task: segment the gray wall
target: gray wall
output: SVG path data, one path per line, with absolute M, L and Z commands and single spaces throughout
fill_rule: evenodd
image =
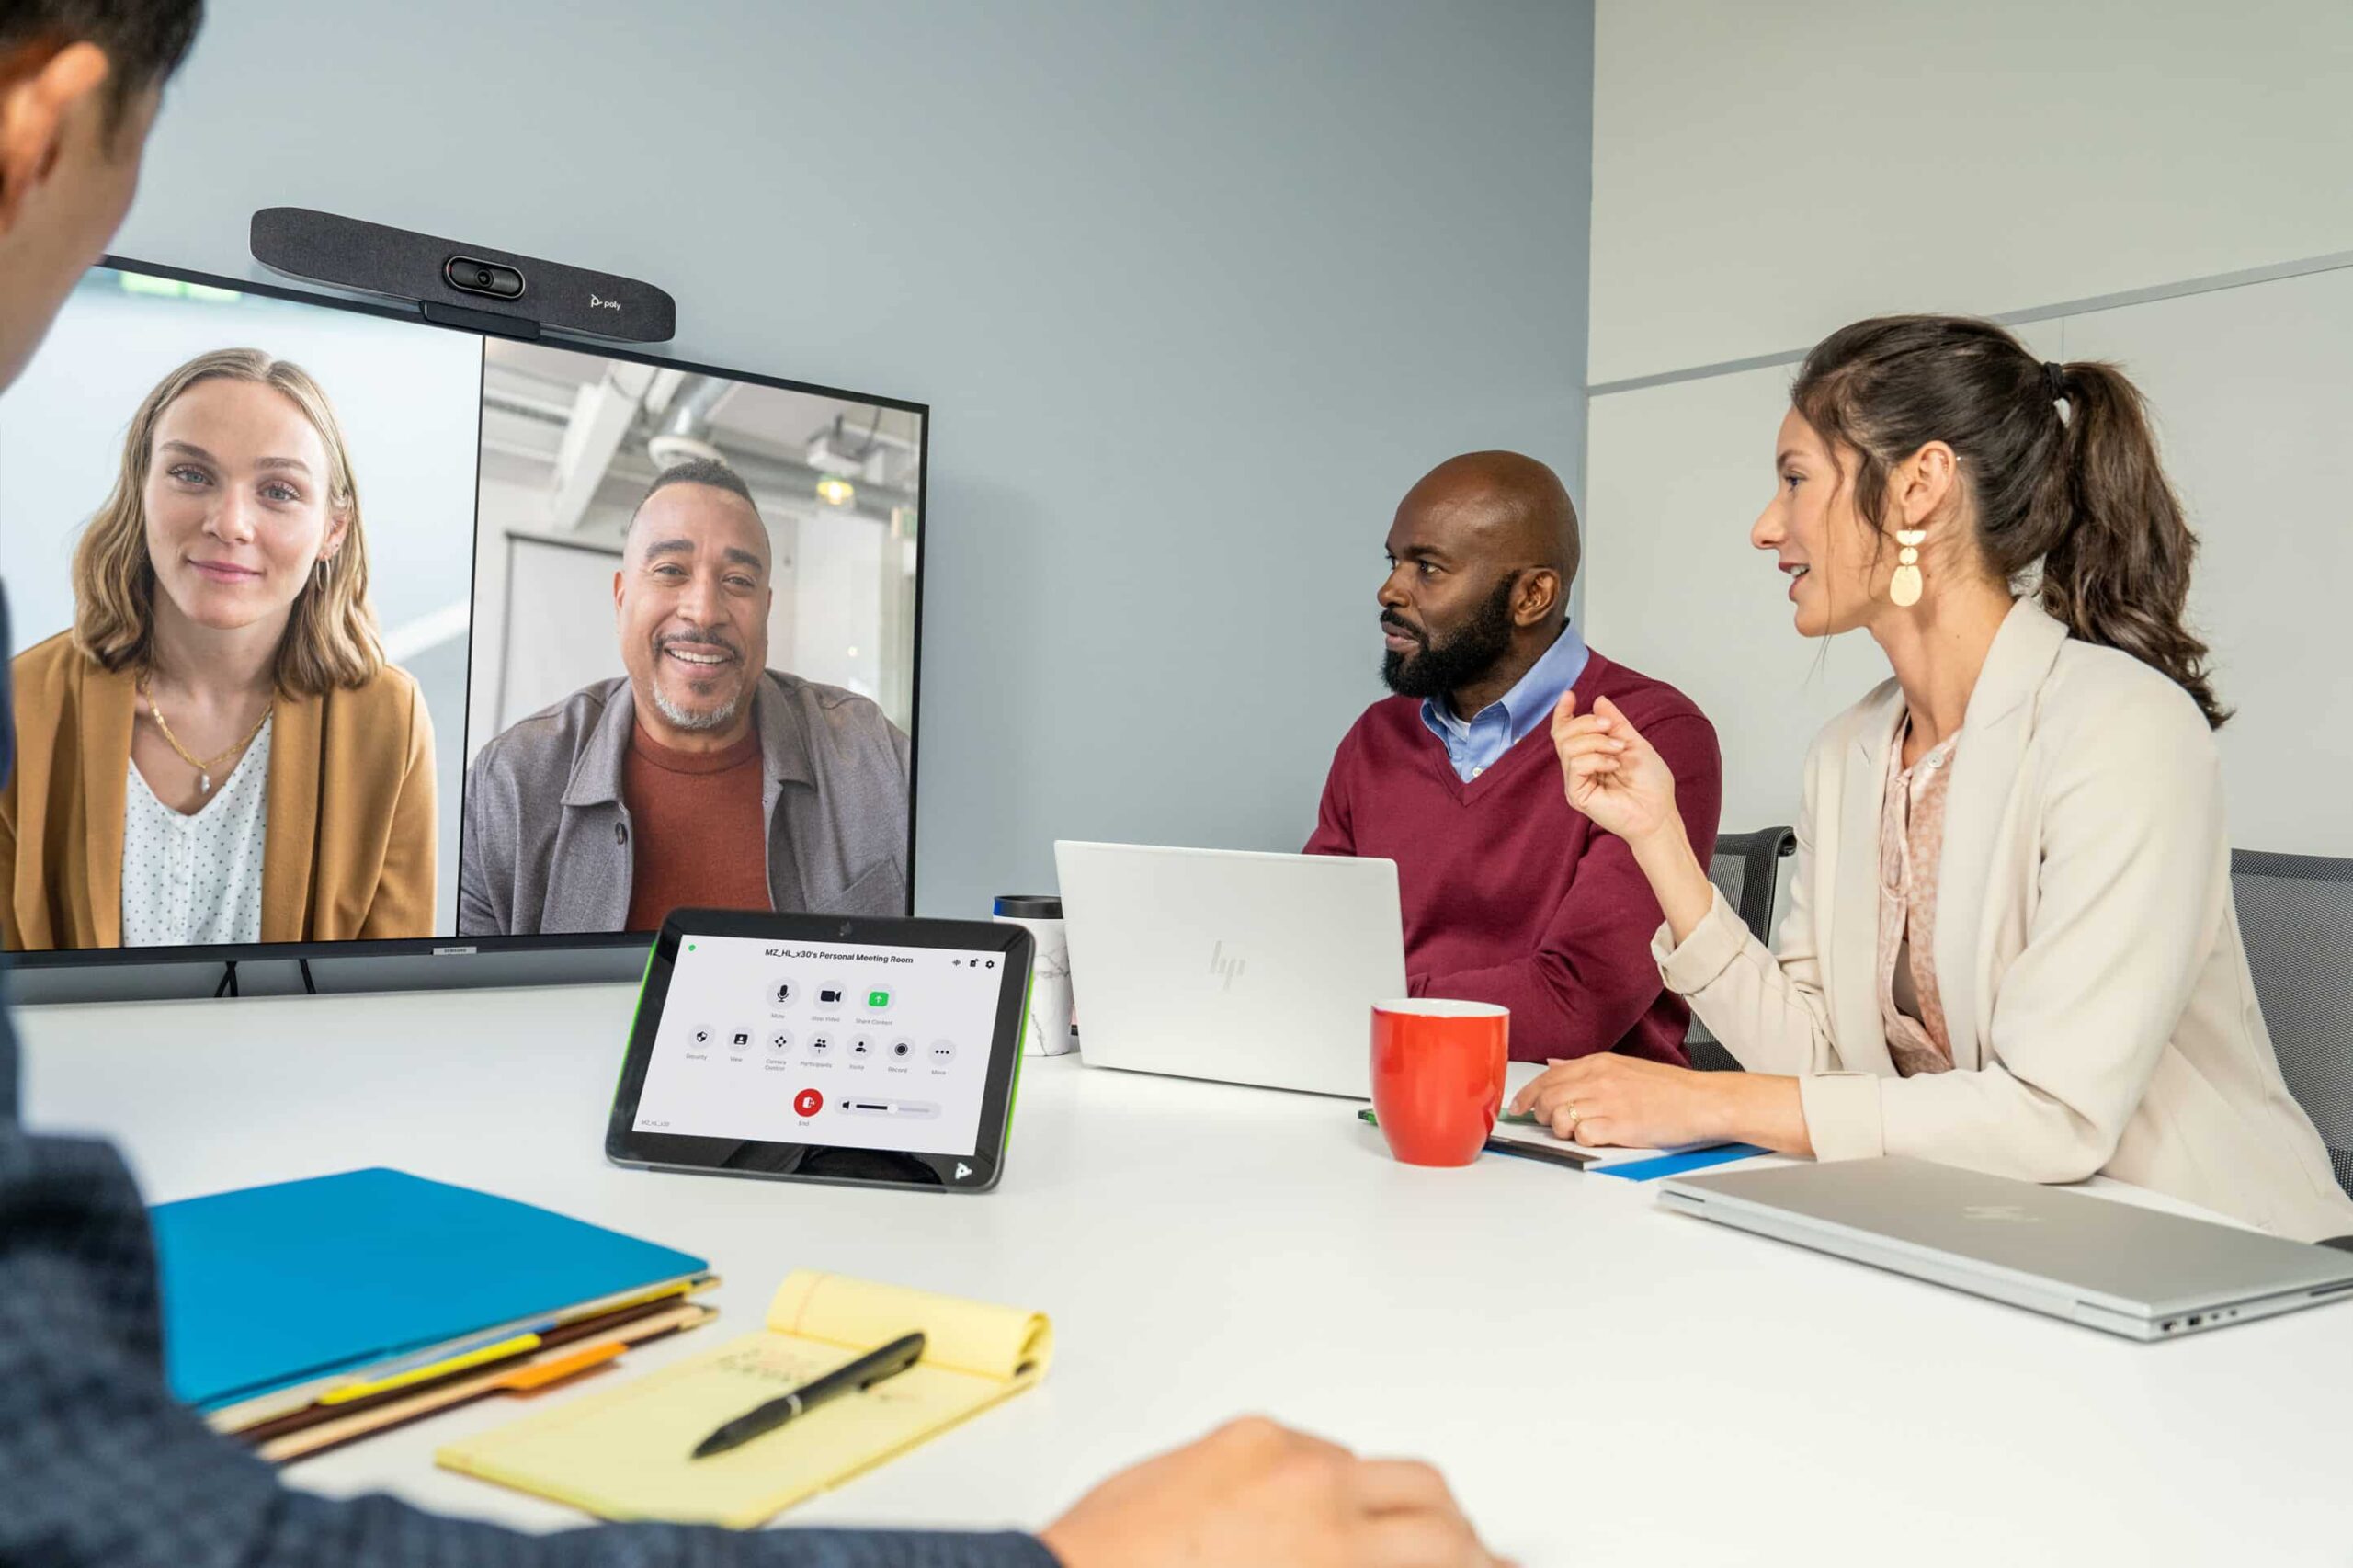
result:
M 218 6 L 162 121 L 122 254 L 246 277 L 245 217 L 260 205 L 305 204 L 649 278 L 678 297 L 680 356 L 934 403 L 922 699 L 918 903 L 931 915 L 981 912 L 990 892 L 1050 884 L 1056 835 L 1284 848 L 1303 840 L 1333 744 L 1377 687 L 1373 596 L 1393 501 L 1431 461 L 1475 445 L 1524 449 L 1581 483 L 1590 159 L 1591 6 L 1549 0 L 1442 7 L 1404 0 L 1110 6 L 1088 0 L 849 6 L 718 0 L 658 15 L 643 5 L 242 0 Z

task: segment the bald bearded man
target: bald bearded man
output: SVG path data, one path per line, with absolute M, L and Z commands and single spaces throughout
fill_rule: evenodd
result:
M 1480 451 L 1447 460 L 1419 481 L 1400 504 L 1386 542 L 1391 570 L 1378 595 L 1386 647 L 1381 675 L 1396 696 L 1373 704 L 1339 744 L 1307 852 L 1393 858 L 1398 867 L 1411 994 L 1494 1003 L 1511 1009 L 1511 1055 L 1533 1062 L 1613 1050 L 1681 1066 L 1688 1009 L 1664 987 L 1649 943 L 1663 916 L 1627 846 L 1569 809 L 1547 722 L 1563 696 L 1574 690 L 1579 712 L 1607 696 L 1669 763 L 1690 840 L 1705 863 L 1718 829 L 1722 766 L 1712 725 L 1682 693 L 1590 651 L 1565 614 L 1579 559 L 1576 517 L 1564 487 L 1548 466 L 1518 453 Z

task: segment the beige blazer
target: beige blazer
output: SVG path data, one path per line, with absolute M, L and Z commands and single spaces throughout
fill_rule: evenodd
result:
M 2283 1084 L 2254 991 L 2233 905 L 2217 747 L 2196 705 L 2165 676 L 2123 653 L 2076 641 L 2030 600 L 2020 600 L 2000 629 L 1970 700 L 1949 780 L 1933 953 L 1956 1063 L 1949 1074 L 1898 1077 L 1886 1046 L 1877 1000 L 1878 838 L 1885 764 L 1904 701 L 1892 679 L 1824 729 L 1807 760 L 1795 864 L 1774 952 L 1754 938 L 1722 900 L 1677 949 L 1662 927 L 1654 948 L 1665 978 L 1747 1070 L 1798 1075 L 1810 1137 L 1821 1160 L 1903 1154 L 2043 1182 L 2074 1182 L 2098 1171 L 2297 1239 L 2353 1234 L 2353 1204 L 2335 1184 L 2322 1141 Z

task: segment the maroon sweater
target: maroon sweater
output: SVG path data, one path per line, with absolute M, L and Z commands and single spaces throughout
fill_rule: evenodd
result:
M 1475 780 L 1461 782 L 1421 716 L 1419 699 L 1390 698 L 1370 706 L 1338 745 L 1307 852 L 1392 858 L 1398 866 L 1409 989 L 1413 994 L 1491 1002 L 1511 1009 L 1510 1054 L 1524 1062 L 1579 1056 L 1607 1049 L 1681 1065 L 1688 1009 L 1665 988 L 1648 948 L 1663 915 L 1625 844 L 1569 807 L 1547 724 L 1528 734 Z M 1721 805 L 1721 762 L 1713 726 L 1682 693 L 1594 653 L 1575 685 L 1581 712 L 1607 695 L 1667 762 L 1675 777 L 1677 806 L 1702 865 L 1711 854 Z

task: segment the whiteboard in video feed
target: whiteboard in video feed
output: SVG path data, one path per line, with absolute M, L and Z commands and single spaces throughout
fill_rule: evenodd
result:
M 1861 631 L 1828 640 L 1801 638 L 1774 555 L 1752 548 L 1747 535 L 1777 483 L 1773 460 L 1794 366 L 1780 366 L 1597 396 L 1591 403 L 1583 574 L 1587 637 L 1607 656 L 1677 687 L 1699 706 L 1717 730 L 1723 763 L 1722 833 L 1793 824 L 1799 809 L 1803 760 L 1817 731 L 1890 675 L 1879 648 Z M 2036 326 L 2024 332 L 2030 347 L 2055 353 L 2057 333 Z
M 2340 269 L 2069 317 L 2063 324 L 2065 358 L 2119 360 L 2156 410 L 2166 464 L 2201 541 L 2191 601 L 2192 625 L 2212 644 L 2217 691 L 2236 714 L 2220 733 L 2233 844 L 2239 848 L 2353 857 L 2353 811 L 2348 811 L 2347 766 L 2353 763 L 2353 269 Z

